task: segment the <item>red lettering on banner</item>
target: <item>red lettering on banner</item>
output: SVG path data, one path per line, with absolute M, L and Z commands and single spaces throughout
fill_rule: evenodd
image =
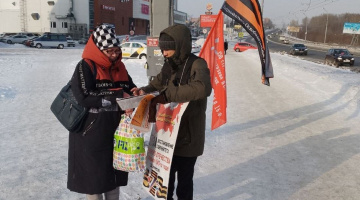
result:
M 170 164 L 170 158 L 169 158 L 166 156 L 158 152 L 156 153 L 156 157 L 165 162 L 169 164 Z

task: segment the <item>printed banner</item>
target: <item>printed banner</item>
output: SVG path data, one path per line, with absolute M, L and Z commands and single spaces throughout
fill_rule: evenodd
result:
M 217 128 L 226 123 L 226 110 L 227 104 L 226 85 L 225 66 L 224 49 L 223 26 L 223 15 L 221 11 L 219 11 L 213 27 L 211 29 L 207 38 L 199 55 L 201 57 L 205 59 L 208 65 L 210 71 L 211 81 L 212 86 L 214 90 L 213 106 L 212 111 L 212 120 L 211 129 L 213 130 Z
M 225 1 L 221 9 L 224 13 L 242 25 L 245 30 L 253 37 L 256 42 L 258 46 L 259 53 L 260 59 L 262 66 L 262 83 L 266 85 L 270 86 L 269 78 L 274 78 L 272 65 L 269 52 L 267 45 L 263 24 L 262 15 L 260 5 L 257 0 L 225 0 Z
M 153 126 L 149 144 L 147 152 L 146 161 L 146 167 L 143 179 L 143 187 L 153 198 L 162 200 L 166 199 L 167 195 L 168 183 L 169 179 L 169 175 L 172 159 L 177 137 L 180 124 L 181 118 L 189 102 L 185 103 L 169 103 L 164 105 L 160 104 L 156 117 L 156 122 Z

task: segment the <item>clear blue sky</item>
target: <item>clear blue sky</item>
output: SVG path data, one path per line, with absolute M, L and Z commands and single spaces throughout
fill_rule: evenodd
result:
M 305 16 L 310 17 L 320 15 L 327 12 L 332 14 L 353 13 L 360 13 L 360 0 L 264 0 L 264 13 L 263 17 L 270 18 L 276 25 L 281 26 L 284 24 L 288 24 L 291 20 L 296 20 L 300 23 Z M 217 14 L 222 5 L 224 1 L 218 0 L 178 0 L 178 10 L 185 12 L 194 17 L 198 17 L 202 14 L 205 14 L 206 8 L 207 3 L 213 3 L 213 14 Z M 263 1 L 259 0 L 259 4 Z

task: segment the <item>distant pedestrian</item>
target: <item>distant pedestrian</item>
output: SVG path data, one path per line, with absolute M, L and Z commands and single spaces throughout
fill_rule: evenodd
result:
M 226 39 L 225 38 L 224 45 L 224 52 L 226 56 L 226 52 L 228 48 L 228 43 Z

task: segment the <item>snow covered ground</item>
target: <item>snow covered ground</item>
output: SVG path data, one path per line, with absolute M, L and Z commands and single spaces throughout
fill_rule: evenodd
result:
M 249 50 L 238 54 L 229 48 L 226 58 L 226 69 L 228 105 L 228 123 L 214 131 L 210 130 L 212 99 L 209 97 L 205 154 L 198 159 L 194 180 L 194 199 L 208 200 L 340 200 L 360 199 L 360 126 L 359 122 L 360 104 L 360 74 L 275 53 L 271 54 L 275 76 L 270 87 L 262 85 L 260 79 L 260 64 L 257 50 Z M 20 45 L 7 45 L 0 42 L 0 135 L 0 200 L 47 200 L 51 199 L 70 200 L 85 200 L 84 195 L 71 192 L 66 189 L 68 133 L 56 120 L 49 108 L 56 94 L 70 78 L 76 64 L 80 60 L 83 46 L 63 49 L 39 49 L 27 48 Z M 130 173 L 128 186 L 121 188 L 121 200 L 152 200 L 142 188 L 142 173 Z M 123 60 L 135 83 L 140 87 L 147 83 L 146 72 L 143 67 L 145 60 Z

